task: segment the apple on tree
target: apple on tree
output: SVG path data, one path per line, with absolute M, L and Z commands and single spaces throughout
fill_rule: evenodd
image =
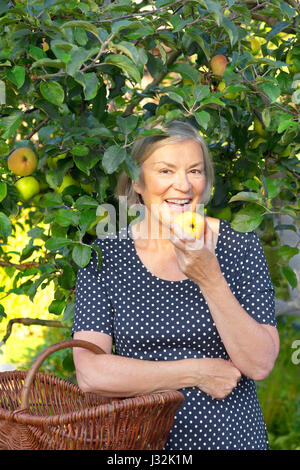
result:
M 37 179 L 32 176 L 25 176 L 27 177 L 20 178 L 15 184 L 16 188 L 17 188 L 20 195 L 21 200 L 24 202 L 28 201 L 38 194 L 40 190 L 40 186 L 38 181 L 37 180 Z
M 32 174 L 35 170 L 37 166 L 37 158 L 34 152 L 28 147 L 23 147 L 16 149 L 12 152 L 8 158 L 7 164 L 9 169 L 15 174 L 19 176 L 28 176 Z
M 66 174 L 63 179 L 62 184 L 58 187 L 56 189 L 57 193 L 61 194 L 66 188 L 72 185 L 74 185 L 78 186 L 78 182 L 71 176 L 72 175 Z
M 210 62 L 211 69 L 214 75 L 223 76 L 228 62 L 226 57 L 225 56 L 221 54 L 216 54 L 218 55 L 213 56 Z

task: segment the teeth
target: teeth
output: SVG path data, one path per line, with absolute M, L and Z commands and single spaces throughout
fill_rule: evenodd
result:
M 189 200 L 191 199 L 182 200 L 168 199 L 167 202 L 175 203 L 180 205 L 185 204 L 191 201 Z

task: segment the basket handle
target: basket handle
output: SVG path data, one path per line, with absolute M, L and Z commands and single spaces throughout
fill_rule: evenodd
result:
M 82 340 L 68 340 L 59 342 L 52 345 L 45 349 L 35 360 L 31 366 L 26 376 L 23 387 L 21 397 L 21 409 L 29 409 L 29 395 L 30 389 L 36 373 L 43 362 L 47 357 L 56 351 L 71 347 L 81 347 L 89 350 L 97 354 L 106 354 L 100 347 L 88 341 Z

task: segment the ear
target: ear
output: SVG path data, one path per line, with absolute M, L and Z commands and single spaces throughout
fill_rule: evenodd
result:
M 141 194 L 142 190 L 141 191 L 141 186 L 139 182 L 136 182 L 132 181 L 132 187 L 136 193 Z

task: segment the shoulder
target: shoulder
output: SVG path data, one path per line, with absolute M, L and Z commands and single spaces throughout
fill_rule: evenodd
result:
M 217 235 L 219 234 L 220 226 L 220 219 L 214 218 L 215 217 L 210 217 L 206 216 L 206 220 L 211 230 Z

